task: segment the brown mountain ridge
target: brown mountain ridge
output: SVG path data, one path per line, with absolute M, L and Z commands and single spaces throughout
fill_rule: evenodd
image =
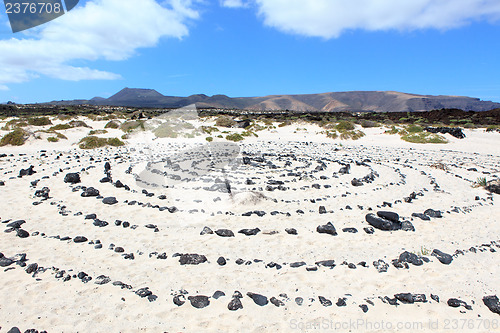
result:
M 359 112 L 402 112 L 425 111 L 440 109 L 459 109 L 469 111 L 486 111 L 500 107 L 500 103 L 485 101 L 476 98 L 461 96 L 446 96 L 420 95 L 391 91 L 364 91 L 334 92 L 314 94 L 275 95 L 257 97 L 238 97 L 234 98 L 223 95 L 208 96 L 203 94 L 193 95 L 186 97 L 166 96 L 152 89 L 125 88 L 108 98 L 96 97 L 90 100 L 56 101 L 48 104 L 66 105 L 79 104 L 103 105 L 139 107 L 176 108 L 194 104 L 199 108 L 242 109 L 260 111 L 286 110 L 300 112 L 340 112 L 344 111 Z

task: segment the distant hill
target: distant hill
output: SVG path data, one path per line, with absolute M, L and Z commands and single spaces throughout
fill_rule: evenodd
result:
M 439 109 L 459 109 L 469 111 L 485 111 L 500 107 L 500 103 L 485 101 L 476 98 L 460 96 L 440 96 L 411 94 L 392 91 L 365 91 L 335 92 L 315 94 L 281 95 L 274 95 L 259 97 L 242 97 L 232 98 L 225 95 L 208 96 L 203 94 L 192 95 L 187 97 L 165 96 L 153 89 L 125 88 L 109 98 L 96 97 L 89 100 L 59 101 L 54 101 L 47 104 L 66 105 L 83 104 L 140 107 L 177 108 L 192 104 L 196 104 L 198 108 L 212 108 L 243 109 L 260 111 L 281 110 L 319 112 L 363 111 L 384 112 L 400 112 L 427 111 Z

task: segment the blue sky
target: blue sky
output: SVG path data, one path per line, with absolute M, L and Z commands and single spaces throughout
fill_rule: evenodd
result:
M 225 94 L 231 97 L 361 90 L 392 90 L 418 94 L 447 95 L 462 95 L 500 102 L 500 1 L 496 0 L 244 0 L 140 0 L 81 0 L 77 7 L 62 17 L 24 33 L 11 33 L 3 6 L 0 16 L 0 102 L 13 101 L 22 103 L 81 98 L 108 97 L 125 87 L 152 88 L 166 95 L 187 96 L 193 94 Z

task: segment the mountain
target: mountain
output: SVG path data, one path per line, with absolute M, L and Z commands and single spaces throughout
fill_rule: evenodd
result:
M 303 112 L 339 112 L 343 111 L 400 112 L 426 111 L 447 108 L 461 109 L 468 111 L 485 111 L 500 107 L 500 103 L 485 101 L 476 98 L 460 96 L 444 96 L 420 95 L 390 91 L 365 91 L 335 92 L 315 94 L 273 95 L 258 97 L 242 97 L 232 98 L 225 95 L 217 95 L 209 96 L 202 94 L 192 95 L 187 97 L 165 96 L 153 89 L 125 88 L 109 98 L 94 97 L 90 100 L 56 101 L 47 104 L 67 105 L 82 104 L 141 107 L 177 108 L 192 104 L 196 104 L 198 108 L 210 108 L 243 109 L 259 111 L 284 110 Z

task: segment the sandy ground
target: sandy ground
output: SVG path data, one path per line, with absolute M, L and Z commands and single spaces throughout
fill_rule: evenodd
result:
M 315 125 L 299 124 L 257 132 L 259 136 L 231 145 L 221 138 L 208 145 L 204 135 L 193 139 L 155 139 L 151 133 L 133 134 L 124 147 L 80 150 L 76 143 L 92 129 L 103 129 L 107 121 L 94 121 L 81 117 L 92 128 L 75 128 L 61 131 L 68 139 L 53 143 L 32 137 L 21 147 L 0 146 L 0 164 L 1 222 L 0 249 L 4 260 L 0 272 L 0 333 L 15 327 L 51 332 L 249 332 L 410 331 L 463 331 L 486 332 L 500 331 L 500 317 L 483 304 L 483 296 L 499 295 L 500 211 L 499 196 L 473 185 L 480 176 L 491 180 L 500 177 L 500 134 L 465 129 L 466 139 L 456 139 L 446 134 L 449 144 L 413 144 L 402 141 L 398 136 L 385 134 L 382 128 L 362 129 L 368 135 L 356 141 L 327 139 Z M 379 211 L 398 212 L 401 221 L 410 221 L 416 231 L 375 231 L 367 234 L 365 215 Z M 399 293 L 425 294 L 425 302 L 391 305 L 384 297 L 392 299 Z M 422 265 L 396 266 L 391 262 L 407 251 L 424 260 Z M 195 265 L 181 265 L 179 254 L 203 254 L 208 261 Z M 442 217 L 426 221 L 412 215 L 431 209 L 442 212 Z M 234 232 L 234 238 L 201 233 L 206 226 L 212 230 L 227 229 Z M 431 254 L 435 248 L 453 256 L 451 264 L 444 264 Z M 317 226 L 332 222 L 338 235 L 317 233 Z M 82 186 L 98 188 L 101 197 L 81 197 Z M 237 290 L 242 294 L 240 309 L 231 311 L 228 306 Z M 197 296 L 208 296 L 209 305 L 198 309 L 191 304 Z M 259 306 L 247 293 L 266 296 L 269 304 Z M 68 173 L 78 173 L 82 182 L 74 184 L 63 181 Z M 152 169 L 169 174 L 182 173 L 180 182 L 154 173 Z M 103 181 L 106 161 L 110 164 L 112 183 Z M 36 173 L 18 178 L 19 171 L 32 165 Z M 375 175 L 361 186 L 353 186 L 351 180 Z M 120 137 L 124 132 L 115 128 L 101 137 Z M 47 200 L 34 194 L 45 187 L 51 189 Z M 260 228 L 256 235 L 246 236 L 238 230 Z M 381 273 L 374 263 L 382 259 L 389 267 Z M 449 298 L 464 301 L 460 307 L 448 306 Z M 114 197 L 118 203 L 110 205 L 103 203 L 102 197 Z M 26 220 L 18 229 L 7 227 L 10 222 Z M 333 269 L 315 263 L 334 259 Z M 349 163 L 349 174 L 338 173 L 341 168 Z M 30 237 L 20 238 L 19 229 L 27 231 Z M 76 244 L 76 236 L 83 236 L 88 240 Z M 217 167 L 212 171 L 204 163 L 213 162 Z M 98 220 L 86 219 L 87 214 L 96 214 Z M 224 266 L 217 263 L 221 256 L 228 262 Z M 222 291 L 226 295 L 215 298 L 214 292 Z M 292 227 L 297 231 L 296 235 L 284 231 Z M 337 306 L 339 299 L 345 299 L 345 306 Z M 356 234 L 342 230 L 355 227 Z M 128 188 L 114 186 L 118 180 Z M 415 193 L 414 199 L 405 203 L 405 199 Z M 175 305 L 174 297 L 186 303 Z M 243 216 L 256 211 L 266 214 Z M 195 125 L 208 124 L 195 119 Z

